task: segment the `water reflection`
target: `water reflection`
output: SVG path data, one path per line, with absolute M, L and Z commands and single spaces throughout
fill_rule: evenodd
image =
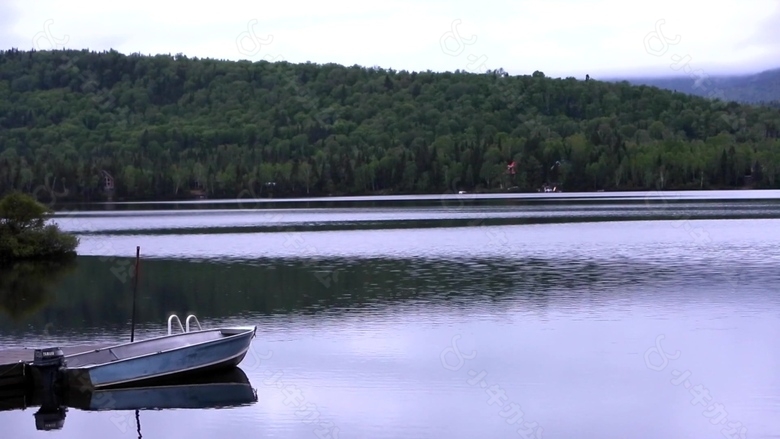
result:
M 19 321 L 25 317 L 35 313 L 42 309 L 48 301 L 52 299 L 52 294 L 65 276 L 74 271 L 77 265 L 73 258 L 56 262 L 20 262 L 0 267 L 0 309 L 14 320 Z
M 727 255 L 693 253 L 676 259 L 675 264 L 634 255 L 613 254 L 590 257 L 481 257 L 396 259 L 390 258 L 262 258 L 226 261 L 142 260 L 138 302 L 138 330 L 148 336 L 165 330 L 165 319 L 171 314 L 196 314 L 201 321 L 216 325 L 236 319 L 262 325 L 267 317 L 278 315 L 316 315 L 325 318 L 376 312 L 391 307 L 408 312 L 448 313 L 454 310 L 470 310 L 481 313 L 502 312 L 510 308 L 535 312 L 552 306 L 556 309 L 607 308 L 629 301 L 635 305 L 670 306 L 698 302 L 704 292 L 727 301 L 738 300 L 745 304 L 768 299 L 765 294 L 767 286 L 780 282 L 780 274 L 770 259 L 744 257 L 738 266 Z M 0 343 L 14 345 L 37 343 L 42 333 L 50 342 L 84 340 L 97 341 L 96 336 L 108 337 L 105 341 L 115 342 L 129 336 L 132 294 L 130 282 L 123 282 L 116 276 L 116 262 L 93 257 L 79 257 L 77 267 L 56 287 L 48 302 L 37 311 L 18 316 L 14 321 L 0 320 Z
M 222 409 L 244 407 L 257 402 L 257 392 L 251 385 L 247 376 L 239 367 L 231 370 L 184 381 L 171 382 L 149 387 L 134 387 L 105 390 L 72 390 L 62 394 L 34 394 L 0 395 L 0 410 L 25 410 L 32 407 L 40 407 L 34 415 L 37 430 L 60 430 L 64 427 L 68 409 L 75 409 L 83 411 L 136 411 L 137 428 L 140 436 L 140 420 L 139 411 L 150 410 L 193 409 Z

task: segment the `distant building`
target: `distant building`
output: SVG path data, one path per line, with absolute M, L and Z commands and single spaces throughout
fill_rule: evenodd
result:
M 102 169 L 101 174 L 103 178 L 103 190 L 106 191 L 113 191 L 115 188 L 115 184 L 114 179 L 107 171 L 103 170 Z
M 112 201 L 115 193 L 115 182 L 113 176 L 105 170 L 101 170 L 102 182 L 102 187 L 103 193 L 109 201 Z

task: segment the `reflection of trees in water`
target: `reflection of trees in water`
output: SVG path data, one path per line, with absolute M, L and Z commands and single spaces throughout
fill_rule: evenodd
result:
M 61 282 L 65 275 L 73 271 L 76 266 L 75 258 L 63 261 L 51 262 L 21 262 L 0 267 L 0 309 L 4 311 L 14 320 L 19 320 L 23 317 L 34 313 L 41 309 L 51 297 L 52 290 Z
M 201 322 L 210 325 L 222 319 L 243 315 L 318 314 L 341 315 L 364 309 L 394 308 L 413 311 L 416 307 L 504 312 L 510 307 L 538 310 L 548 307 L 571 308 L 611 302 L 628 294 L 654 298 L 667 292 L 679 298 L 685 285 L 703 286 L 702 274 L 706 273 L 707 287 L 717 287 L 727 273 L 726 266 L 687 262 L 681 265 L 615 256 L 611 258 L 587 259 L 579 256 L 518 258 L 510 256 L 506 258 L 474 258 L 465 256 L 461 259 L 386 258 L 356 259 L 333 257 L 319 260 L 267 258 L 239 261 L 141 260 L 136 324 L 164 330 L 169 314 L 196 314 Z M 115 266 L 96 257 L 79 256 L 77 269 L 54 288 L 51 284 L 60 281 L 52 269 L 39 265 L 36 270 L 0 274 L 0 303 L 15 319 L 0 318 L 0 332 L 42 328 L 54 324 L 61 330 L 89 332 L 97 328 L 113 328 L 123 336 L 129 332 L 132 309 L 132 282 L 121 282 L 112 270 Z M 34 313 L 46 300 L 46 312 Z M 330 276 L 323 283 L 319 275 Z

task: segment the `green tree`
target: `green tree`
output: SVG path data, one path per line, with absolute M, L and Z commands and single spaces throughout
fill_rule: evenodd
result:
M 56 224 L 45 225 L 51 211 L 28 195 L 16 192 L 5 195 L 0 202 L 0 262 L 7 262 L 16 260 L 56 258 L 75 255 L 75 250 L 79 242 L 78 238 L 69 234 L 62 233 Z

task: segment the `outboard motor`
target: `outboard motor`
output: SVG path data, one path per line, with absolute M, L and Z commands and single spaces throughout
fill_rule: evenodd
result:
M 53 408 L 40 406 L 42 407 L 34 414 L 36 429 L 42 431 L 59 430 L 63 428 L 67 410 L 67 407 L 61 407 Z
M 60 393 L 64 387 L 64 371 L 66 363 L 63 351 L 58 347 L 39 349 L 34 350 L 34 359 L 31 365 L 31 369 L 34 386 L 34 392 L 40 395 L 40 410 L 35 414 L 36 426 L 38 430 L 56 430 L 61 429 L 64 423 L 66 408 L 60 404 L 61 397 Z
M 62 387 L 63 373 L 65 366 L 65 360 L 63 351 L 58 346 L 53 348 L 37 349 L 34 352 L 34 359 L 31 366 L 36 389 L 40 391 L 45 401 L 46 396 L 56 393 Z

